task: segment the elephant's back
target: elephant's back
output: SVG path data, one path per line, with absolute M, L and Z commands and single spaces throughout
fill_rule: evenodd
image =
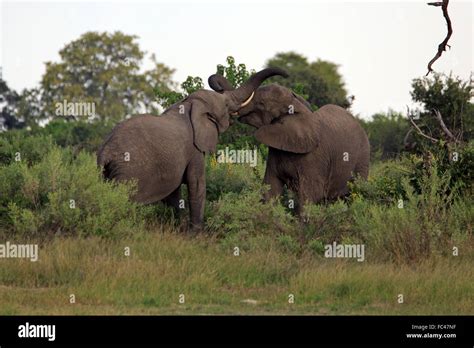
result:
M 104 176 L 110 179 L 114 179 L 119 181 L 138 180 L 138 191 L 135 198 L 138 202 L 149 203 L 161 200 L 168 195 L 180 184 L 188 160 L 189 146 L 192 146 L 192 135 L 188 134 L 189 130 L 185 121 L 178 120 L 165 116 L 139 115 L 120 123 L 111 131 L 98 152 L 98 164 L 104 168 Z M 188 144 L 188 139 L 191 139 L 191 144 Z
M 360 148 L 364 148 L 368 143 L 367 135 L 357 119 L 345 109 L 339 106 L 330 104 L 331 105 L 326 105 L 317 110 L 316 114 L 320 123 L 325 135 L 321 138 L 321 142 L 330 144 L 334 147 L 338 147 L 349 152 L 357 151 Z
M 367 135 L 357 119 L 346 110 L 341 107 L 334 105 L 326 105 L 318 110 L 316 113 L 322 129 L 320 137 L 320 150 L 328 154 L 329 162 L 328 181 L 330 185 L 331 196 L 338 196 L 347 192 L 347 181 L 352 179 L 353 175 L 360 174 L 364 177 L 367 177 L 370 157 L 370 147 Z

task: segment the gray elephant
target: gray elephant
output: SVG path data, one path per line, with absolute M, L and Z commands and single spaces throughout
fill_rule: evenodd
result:
M 253 99 L 236 113 L 239 121 L 257 128 L 255 135 L 257 140 L 269 146 L 269 151 L 264 182 L 270 186 L 270 191 L 266 194 L 265 199 L 280 195 L 284 186 L 296 193 L 299 203 L 297 209 L 301 213 L 301 207 L 307 202 L 317 202 L 336 199 L 348 193 L 348 182 L 358 175 L 366 180 L 369 169 L 370 145 L 366 134 L 358 122 L 347 110 L 335 105 L 325 105 L 315 112 L 311 110 L 310 105 L 301 97 L 284 87 L 272 84 L 258 88 Z M 219 75 L 212 75 L 209 79 L 209 85 L 218 92 L 225 93 L 233 89 L 227 80 Z
M 201 90 L 191 94 L 184 100 L 173 105 L 160 116 L 146 115 L 135 116 L 117 125 L 108 136 L 98 151 L 97 164 L 102 167 L 105 178 L 123 181 L 134 179 L 138 181 L 138 190 L 132 199 L 145 204 L 157 202 L 161 200 L 177 209 L 179 205 L 181 184 L 186 183 L 188 190 L 191 227 L 199 230 L 202 226 L 206 191 L 205 172 L 205 154 L 215 151 L 219 133 L 225 131 L 229 126 L 229 113 L 234 113 L 247 104 L 256 88 L 266 79 L 275 75 L 285 75 L 280 69 L 264 69 L 253 76 L 238 89 L 219 93 L 213 91 Z

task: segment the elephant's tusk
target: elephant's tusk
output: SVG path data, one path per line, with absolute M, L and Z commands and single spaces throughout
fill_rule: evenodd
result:
M 242 108 L 249 104 L 252 99 L 254 95 L 254 93 L 253 91 L 249 98 L 240 105 L 240 108 Z M 234 112 L 231 112 L 230 115 L 233 116 L 239 116 L 238 111 Z
M 252 99 L 254 95 L 254 92 L 252 92 L 251 96 L 239 106 L 242 108 L 249 104 Z

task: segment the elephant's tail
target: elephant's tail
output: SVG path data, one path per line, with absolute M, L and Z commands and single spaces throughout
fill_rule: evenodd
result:
M 102 174 L 105 179 L 110 179 L 114 176 L 112 176 L 113 171 L 112 168 L 111 163 L 106 163 L 102 168 Z
M 114 169 L 113 161 L 110 160 L 105 154 L 102 148 L 98 151 L 97 158 L 97 164 L 101 169 L 102 175 L 104 179 L 112 179 L 114 175 L 115 170 Z

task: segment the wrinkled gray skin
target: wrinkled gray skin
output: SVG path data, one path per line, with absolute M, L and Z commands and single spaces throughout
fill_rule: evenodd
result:
M 302 205 L 308 202 L 318 202 L 335 199 L 348 193 L 348 182 L 359 174 L 364 180 L 368 177 L 370 149 L 367 135 L 354 117 L 344 109 L 335 105 L 325 105 L 315 112 L 311 110 L 309 104 L 301 97 L 293 93 L 287 88 L 277 85 L 267 85 L 257 89 L 254 97 L 248 105 L 238 111 L 239 121 L 257 128 L 255 135 L 256 139 L 269 146 L 269 152 L 264 182 L 270 186 L 270 191 L 266 194 L 265 199 L 281 195 L 284 185 L 297 194 L 298 202 L 297 211 L 301 212 Z M 209 80 L 210 87 L 221 92 L 232 89 L 221 75 L 212 75 Z
M 102 167 L 105 178 L 119 181 L 138 180 L 138 190 L 133 199 L 138 202 L 148 204 L 161 200 L 179 210 L 180 191 L 181 184 L 187 184 L 188 190 L 191 226 L 195 231 L 202 228 L 206 190 L 205 175 L 205 153 L 214 152 L 218 141 L 218 134 L 229 128 L 229 113 L 236 112 L 258 86 L 268 77 L 281 74 L 280 69 L 266 69 L 254 75 L 239 89 L 222 93 L 217 93 L 213 91 L 201 90 L 191 94 L 184 100 L 173 105 L 160 116 L 146 115 L 135 116 L 117 125 L 108 136 L 98 151 L 97 164 Z

